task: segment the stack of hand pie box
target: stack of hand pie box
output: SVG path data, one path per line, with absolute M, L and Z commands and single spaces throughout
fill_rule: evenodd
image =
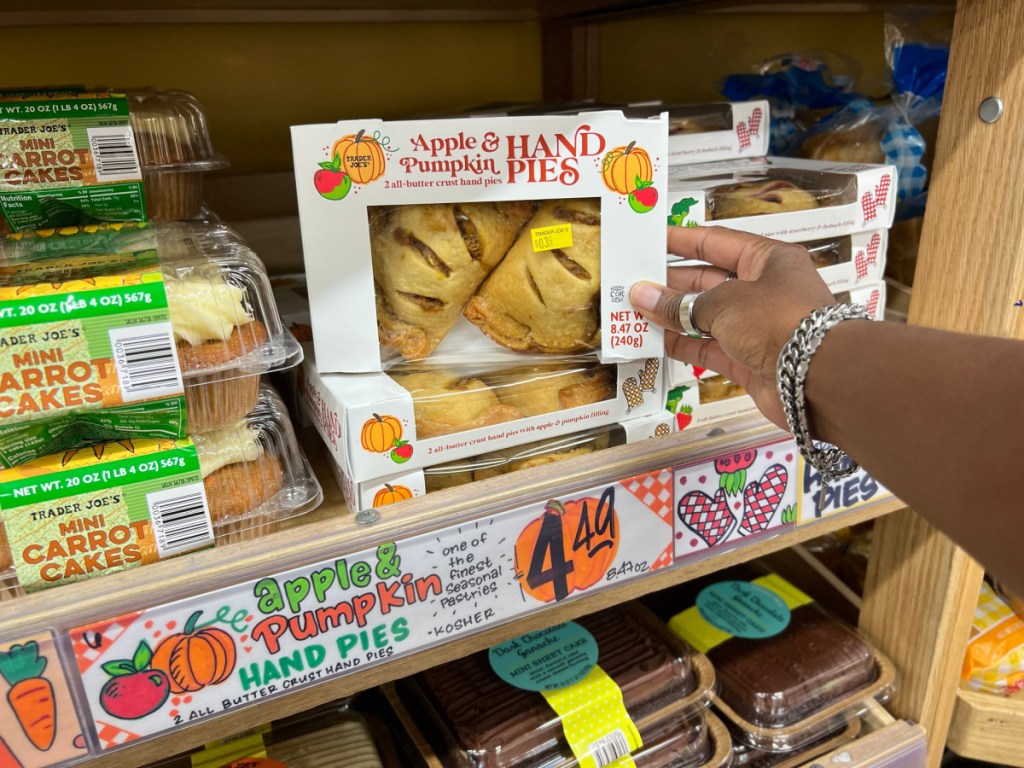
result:
M 745 102 L 670 112 L 667 217 L 670 226 L 721 226 L 806 246 L 816 267 L 838 300 L 864 304 L 873 318 L 881 319 L 886 305 L 883 277 L 889 228 L 894 218 L 897 183 L 895 167 L 767 156 L 769 115 L 767 102 Z M 667 409 L 675 415 L 676 428 L 701 427 L 720 420 L 757 411 L 752 401 L 739 386 L 715 373 L 676 361 L 667 361 Z M 711 136 L 710 126 L 717 126 L 719 141 L 706 153 L 683 151 L 693 136 Z M 695 264 L 670 255 L 670 283 L 674 270 Z
M 276 392 L 260 382 L 262 374 L 299 364 L 302 350 L 280 321 L 263 264 L 236 234 L 202 212 L 202 173 L 225 163 L 212 149 L 201 107 L 188 93 L 157 92 L 87 94 L 39 90 L 35 95 L 7 96 L 0 121 L 0 211 L 7 231 L 0 237 L 0 573 L 4 586 L 30 590 L 119 571 L 219 542 L 262 534 L 285 518 L 313 509 L 322 497 Z
M 628 287 L 637 280 L 665 281 L 665 196 L 668 162 L 666 117 L 660 114 L 629 119 L 619 111 L 595 111 L 586 114 L 464 118 L 395 122 L 368 120 L 291 129 L 313 341 L 307 346 L 299 396 L 332 456 L 345 497 L 353 510 L 367 510 L 443 488 L 585 453 L 607 445 L 669 433 L 671 418 L 665 411 L 663 334 L 628 304 Z

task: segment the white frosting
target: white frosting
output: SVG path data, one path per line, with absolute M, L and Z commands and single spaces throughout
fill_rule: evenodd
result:
M 218 470 L 231 464 L 257 460 L 263 453 L 263 445 L 243 419 L 234 424 L 208 433 L 193 436 L 200 464 L 201 474 L 204 480 Z
M 243 300 L 245 295 L 243 290 L 222 281 L 214 282 L 204 278 L 167 278 L 165 284 L 173 332 L 176 338 L 183 340 L 194 346 L 206 341 L 223 341 L 229 338 L 234 328 L 248 324 L 253 318 L 244 305 Z

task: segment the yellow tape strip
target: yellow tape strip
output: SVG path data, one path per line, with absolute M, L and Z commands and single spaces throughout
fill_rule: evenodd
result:
M 705 653 L 729 639 L 732 635 L 712 625 L 700 613 L 695 605 L 669 619 L 668 625 L 671 631 L 701 653 Z M 813 602 L 812 598 L 776 574 L 771 574 L 751 581 L 779 596 L 790 610 Z
M 561 718 L 564 734 L 581 768 L 603 768 L 608 765 L 617 768 L 636 768 L 630 753 L 644 746 L 641 737 L 624 706 L 621 691 L 616 683 L 596 664 L 589 674 L 579 682 L 564 688 L 541 692 L 552 708 Z
M 212 742 L 191 756 L 192 768 L 218 768 L 245 758 L 266 758 L 267 756 L 263 733 L 270 730 L 268 725 L 255 730 L 227 739 Z

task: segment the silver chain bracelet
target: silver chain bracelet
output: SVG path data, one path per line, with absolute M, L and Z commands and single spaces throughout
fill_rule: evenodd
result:
M 821 344 L 827 332 L 843 321 L 853 319 L 869 319 L 866 307 L 854 304 L 838 304 L 813 311 L 800 324 L 789 341 L 782 347 L 777 364 L 777 382 L 783 408 L 789 428 L 804 459 L 820 472 L 823 480 L 829 482 L 851 475 L 858 469 L 858 465 L 842 450 L 826 443 L 816 443 L 810 435 L 806 405 L 805 386 L 811 359 Z

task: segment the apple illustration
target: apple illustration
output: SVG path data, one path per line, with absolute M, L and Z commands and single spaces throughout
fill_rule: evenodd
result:
M 628 199 L 630 207 L 637 213 L 645 213 L 650 211 L 656 206 L 658 198 L 657 190 L 652 185 L 653 181 L 641 181 L 633 192 L 629 195 Z
M 406 441 L 396 439 L 394 448 L 390 453 L 390 457 L 395 463 L 400 464 L 407 462 L 413 456 L 413 446 Z
M 349 192 L 352 186 L 351 176 L 341 168 L 341 156 L 337 152 L 331 162 L 319 162 L 320 169 L 314 175 L 314 185 L 318 193 L 327 200 L 342 200 Z
M 170 683 L 164 671 L 149 668 L 152 657 L 152 651 L 146 642 L 142 641 L 131 660 L 121 660 L 104 663 L 102 667 L 111 677 L 100 691 L 100 703 L 106 713 L 118 718 L 129 720 L 139 719 L 156 711 L 166 702 L 170 692 Z

